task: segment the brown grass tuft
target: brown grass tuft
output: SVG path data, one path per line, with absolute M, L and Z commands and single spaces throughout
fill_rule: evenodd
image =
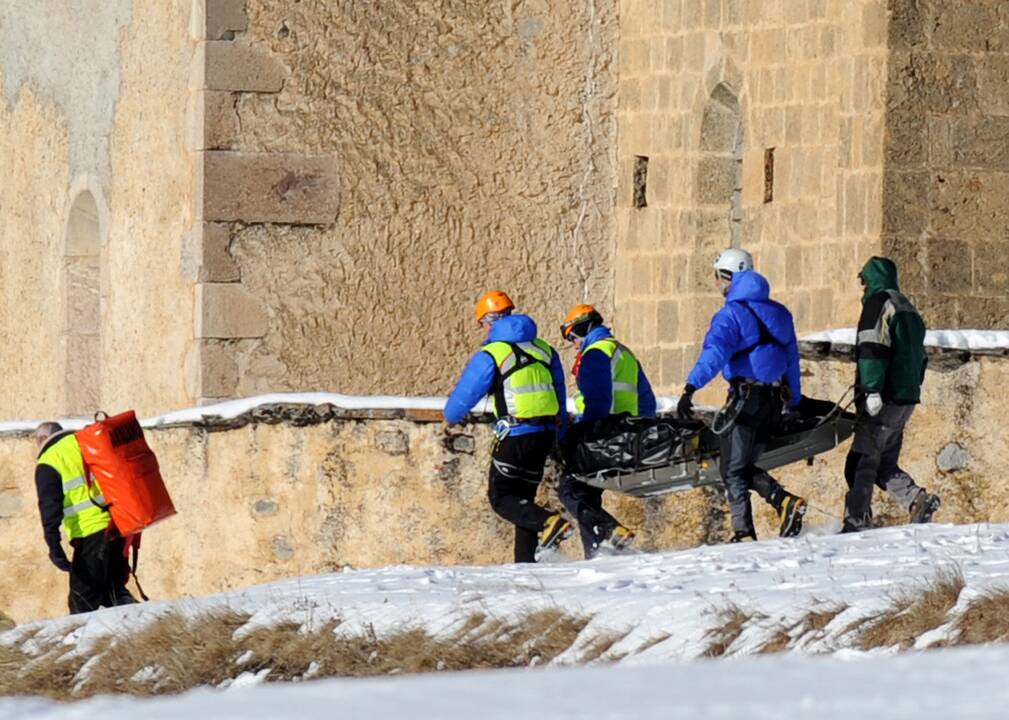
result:
M 421 629 L 410 629 L 380 638 L 371 630 L 346 636 L 336 633 L 340 622 L 334 621 L 313 632 L 293 623 L 257 628 L 245 633 L 235 633 L 249 621 L 248 615 L 225 610 L 196 617 L 168 614 L 134 635 L 99 642 L 89 656 L 64 657 L 70 648 L 57 640 L 34 657 L 10 646 L 0 646 L 0 695 L 32 694 L 72 700 L 107 693 L 149 695 L 176 693 L 202 685 L 217 686 L 243 673 L 267 671 L 266 681 L 278 681 L 330 677 L 357 677 L 448 670 L 517 667 L 549 662 L 573 645 L 589 620 L 552 609 L 532 612 L 512 623 L 479 615 L 468 618 L 459 631 L 449 637 L 433 637 Z M 601 636 L 588 644 L 588 652 L 594 660 L 607 651 L 619 637 Z M 87 662 L 86 674 L 80 671 Z
M 957 620 L 955 626 L 956 633 L 953 643 L 959 645 L 981 644 L 1009 640 L 1009 589 L 1002 588 L 992 590 L 971 601 L 965 611 Z
M 705 634 L 705 639 L 710 641 L 702 655 L 710 658 L 724 656 L 732 644 L 739 638 L 748 622 L 755 619 L 763 619 L 765 616 L 759 614 L 746 612 L 732 602 L 716 611 L 717 618 L 717 624 Z
M 862 630 L 858 638 L 858 644 L 865 650 L 896 645 L 903 649 L 911 647 L 919 636 L 942 625 L 946 621 L 949 610 L 954 607 L 965 584 L 962 574 L 955 568 L 947 568 L 939 571 L 934 579 L 922 587 L 899 593 L 893 597 L 892 606 Z

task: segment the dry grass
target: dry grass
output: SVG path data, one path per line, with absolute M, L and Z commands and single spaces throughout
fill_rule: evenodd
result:
M 702 656 L 711 658 L 724 656 L 731 646 L 743 632 L 747 623 L 755 619 L 764 619 L 763 615 L 756 614 L 745 611 L 733 603 L 729 604 L 715 611 L 718 619 L 716 625 L 705 634 L 705 638 L 710 642 L 702 654 Z
M 770 654 L 784 651 L 804 641 L 808 642 L 821 639 L 824 635 L 824 631 L 829 623 L 848 608 L 847 604 L 840 603 L 821 606 L 809 611 L 801 618 L 791 625 L 780 624 L 766 641 L 756 650 L 760 654 Z
M 954 607 L 965 584 L 962 574 L 955 568 L 948 568 L 939 571 L 934 579 L 921 587 L 899 593 L 893 597 L 893 602 L 890 608 L 860 631 L 857 641 L 862 650 L 898 645 L 902 650 L 911 647 L 919 636 L 944 624 L 950 610 Z
M 205 685 L 216 686 L 243 673 L 267 671 L 267 682 L 330 677 L 356 677 L 449 670 L 520 667 L 549 662 L 573 645 L 589 620 L 554 609 L 533 612 L 512 623 L 473 615 L 453 637 L 434 637 L 418 628 L 379 638 L 373 631 L 343 636 L 335 633 L 338 620 L 310 633 L 294 623 L 253 629 L 236 637 L 236 631 L 248 622 L 248 615 L 225 611 L 194 618 L 168 614 L 134 635 L 99 644 L 88 656 L 67 657 L 68 647 L 56 642 L 32 657 L 19 650 L 0 645 L 0 695 L 33 694 L 62 699 L 75 699 L 110 693 L 138 695 L 170 694 Z M 587 647 L 593 660 L 606 652 L 620 637 L 595 638 Z
M 1004 641 L 1009 639 L 1009 589 L 994 589 L 971 601 L 965 611 L 957 620 L 954 627 L 956 632 L 952 644 L 967 645 Z

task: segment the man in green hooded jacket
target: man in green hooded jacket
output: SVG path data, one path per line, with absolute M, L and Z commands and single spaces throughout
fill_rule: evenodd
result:
M 855 355 L 857 363 L 856 382 L 856 405 L 859 417 L 854 439 L 845 463 L 845 476 L 849 489 L 846 497 L 843 532 L 854 532 L 872 527 L 871 501 L 874 485 L 886 491 L 910 513 L 910 523 L 928 523 L 940 504 L 940 498 L 922 488 L 898 465 L 905 427 L 920 399 L 920 390 L 927 362 L 924 349 L 925 325 L 914 305 L 899 291 L 896 265 L 888 258 L 872 257 L 862 269 L 859 278 L 864 288 L 862 312 L 858 323 Z

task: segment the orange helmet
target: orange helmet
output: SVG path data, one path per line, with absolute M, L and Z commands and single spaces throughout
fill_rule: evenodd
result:
M 590 304 L 578 304 L 569 310 L 564 322 L 561 326 L 561 333 L 563 338 L 570 341 L 584 337 L 592 325 L 600 325 L 604 322 L 601 314 Z
M 481 296 L 476 303 L 475 312 L 476 321 L 479 325 L 485 316 L 492 313 L 499 313 L 504 314 L 514 309 L 514 304 L 505 292 L 497 290 L 492 290 Z

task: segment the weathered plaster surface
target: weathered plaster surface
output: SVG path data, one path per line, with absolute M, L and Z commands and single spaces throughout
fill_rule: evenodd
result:
M 281 92 L 237 94 L 238 134 L 226 148 L 244 153 L 297 153 L 334 159 L 340 178 L 340 202 L 335 224 L 233 224 L 230 250 L 241 271 L 241 282 L 269 314 L 269 328 L 261 339 L 236 340 L 226 348 L 239 372 L 229 391 L 234 395 L 263 390 L 330 388 L 346 392 L 434 393 L 448 390 L 459 367 L 481 338 L 473 325 L 472 304 L 483 290 L 500 286 L 541 323 L 541 333 L 556 343 L 557 327 L 567 306 L 586 299 L 611 308 L 611 210 L 616 12 L 612 1 L 565 1 L 384 3 L 249 0 L 249 30 L 238 38 L 279 59 L 288 70 Z
M 67 321 L 94 322 L 66 304 L 64 260 L 68 215 L 78 193 L 89 190 L 96 199 L 100 234 L 98 273 L 101 347 L 80 347 L 78 353 L 101 353 L 101 387 L 93 390 L 103 407 L 130 406 L 147 413 L 187 403 L 181 365 L 192 333 L 192 289 L 181 281 L 182 240 L 190 224 L 192 174 L 185 146 L 185 114 L 192 49 L 189 36 L 192 1 L 29 2 L 13 0 L 0 7 L 0 128 L 0 165 L 9 179 L 0 191 L 0 246 L 4 255 L 2 327 L 9 342 L 1 352 L 5 370 L 0 386 L 5 398 L 3 417 L 36 416 L 66 412 L 75 390 L 65 383 L 82 375 L 63 365 L 64 331 Z
M 132 21 L 134 0 L 81 0 L 70 3 L 57 0 L 6 0 L 0 7 L 0 72 L 2 76 L 3 96 L 9 110 L 15 105 L 23 88 L 30 87 L 36 95 L 51 102 L 59 109 L 67 128 L 69 139 L 69 162 L 71 177 L 86 172 L 100 177 L 102 188 L 107 191 L 110 179 L 110 142 L 121 81 L 119 48 L 121 31 Z

